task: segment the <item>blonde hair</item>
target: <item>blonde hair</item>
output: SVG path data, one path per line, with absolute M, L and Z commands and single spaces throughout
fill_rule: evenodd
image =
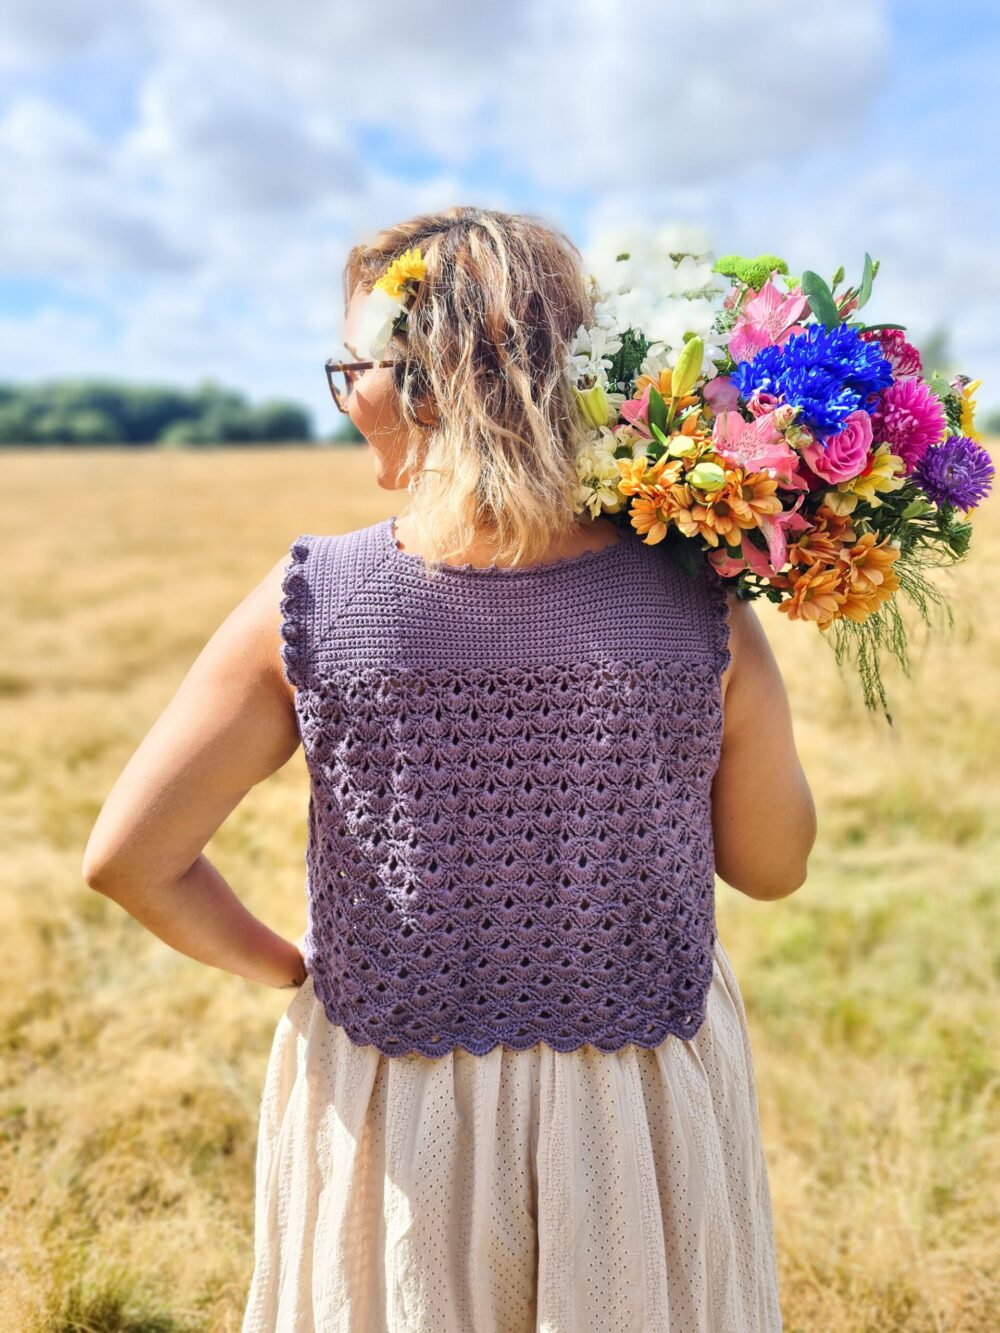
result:
M 560 231 L 535 217 L 456 205 L 400 223 L 351 248 L 344 269 L 345 310 L 359 282 L 368 292 L 396 256 L 419 245 L 427 270 L 409 307 L 406 329 L 394 335 L 386 354 L 396 360 L 394 372 L 402 417 L 411 430 L 404 463 L 409 499 L 407 518 L 427 554 L 424 565 L 460 553 L 485 529 L 496 540 L 495 559 L 504 564 L 530 564 L 581 525 L 573 503 L 577 477 L 575 456 L 586 431 L 565 372 L 569 345 L 579 325 L 592 326 L 594 311 L 578 248 Z M 433 419 L 429 425 L 418 415 L 429 408 Z

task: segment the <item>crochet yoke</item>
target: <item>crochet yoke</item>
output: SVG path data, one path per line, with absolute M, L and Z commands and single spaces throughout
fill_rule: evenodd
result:
M 722 747 L 721 675 L 730 659 L 725 584 L 706 563 L 693 576 L 626 527 L 613 546 L 528 567 L 446 565 L 431 579 L 421 558 L 398 547 L 392 518 L 344 534 L 296 537 L 283 576 L 281 647 L 310 779 L 305 867 L 309 919 L 303 955 L 325 1013 L 357 1044 L 372 1044 L 385 1054 L 438 1056 L 458 1046 L 481 1055 L 499 1043 L 521 1050 L 541 1041 L 562 1052 L 589 1043 L 603 1051 L 694 1036 L 704 1019 L 716 938 L 710 790 Z

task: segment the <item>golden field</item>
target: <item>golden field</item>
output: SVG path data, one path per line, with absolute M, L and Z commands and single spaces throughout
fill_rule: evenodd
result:
M 0 1108 L 0 1330 L 237 1331 L 252 1267 L 253 1166 L 259 1100 L 272 1034 L 290 996 L 196 963 L 170 949 L 80 878 L 83 847 L 108 789 L 211 633 L 300 533 L 343 531 L 396 512 L 396 496 L 378 491 L 366 449 L 7 451 L 0 460 L 7 573 L 2 616 L 0 780 L 3 784 L 3 1069 Z M 818 632 L 758 605 L 785 676 L 801 755 L 815 794 L 820 826 L 808 883 L 792 898 L 761 904 L 718 884 L 718 929 L 735 967 L 748 1011 L 773 1200 L 786 1333 L 959 1333 L 1000 1328 L 1000 1093 L 997 1027 L 1000 968 L 1000 817 L 995 760 L 1000 751 L 1000 629 L 992 607 L 1000 595 L 1000 499 L 979 510 L 969 562 L 935 577 L 953 600 L 955 628 L 929 640 L 914 616 L 913 679 L 885 666 L 894 727 L 864 710 L 860 693 Z M 253 790 L 210 843 L 207 853 L 248 907 L 291 940 L 303 930 L 306 772 L 301 749 L 281 772 Z

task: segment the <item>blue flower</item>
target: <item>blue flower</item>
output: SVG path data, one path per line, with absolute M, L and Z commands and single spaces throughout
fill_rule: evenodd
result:
M 751 360 L 740 363 L 731 376 L 745 402 L 756 392 L 766 392 L 801 408 L 799 424 L 807 425 L 820 437 L 841 432 L 848 415 L 859 409 L 872 410 L 882 390 L 892 384 L 892 364 L 882 353 L 878 342 L 862 340 L 857 329 L 842 324 L 830 330 L 824 324 L 811 324 L 801 333 L 792 335 L 782 344 L 763 348 Z
M 972 509 L 982 500 L 991 488 L 995 469 L 987 451 L 969 437 L 951 435 L 925 451 L 913 473 L 914 480 L 926 494 L 939 505 L 946 503 L 965 511 Z

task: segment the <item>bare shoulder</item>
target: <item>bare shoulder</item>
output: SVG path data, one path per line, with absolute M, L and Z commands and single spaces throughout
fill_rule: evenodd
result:
M 282 642 L 281 629 L 281 610 L 283 574 L 289 563 L 289 555 L 285 551 L 250 590 L 230 617 L 240 629 L 239 639 L 234 642 L 245 665 L 272 679 L 290 699 L 294 699 L 294 691 L 285 678 L 280 651 Z

